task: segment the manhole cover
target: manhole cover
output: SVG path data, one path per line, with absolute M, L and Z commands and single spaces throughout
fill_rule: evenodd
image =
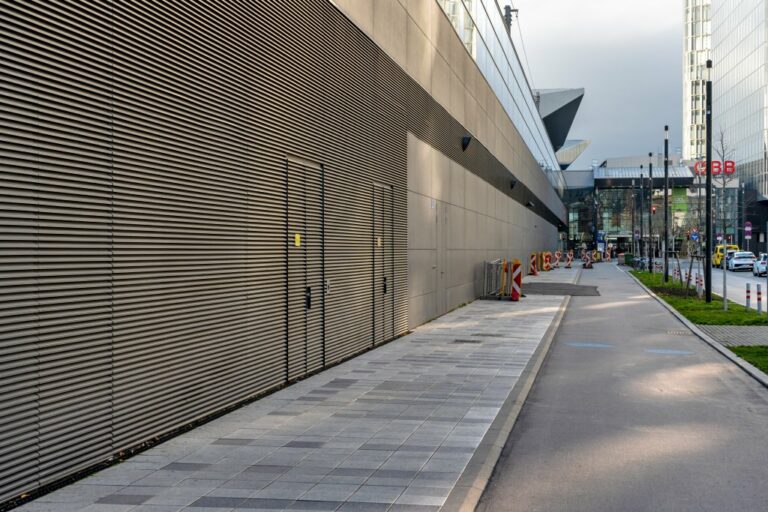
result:
M 692 332 L 688 330 L 671 330 L 667 331 L 667 334 L 675 336 L 687 336 L 692 335 Z
M 476 339 L 456 339 L 452 342 L 457 343 L 474 344 L 478 344 L 482 343 L 482 340 Z

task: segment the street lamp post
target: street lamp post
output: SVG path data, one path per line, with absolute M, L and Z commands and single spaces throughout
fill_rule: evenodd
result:
M 639 252 L 642 259 L 644 252 L 643 242 L 644 232 L 644 196 L 645 192 L 644 187 L 644 175 L 641 171 L 640 178 L 640 218 L 640 227 L 639 248 Z M 642 170 L 642 164 L 641 167 Z
M 712 157 L 711 145 L 712 141 L 712 83 L 711 78 L 712 60 L 707 60 L 706 65 L 707 70 L 706 93 L 706 108 L 705 112 L 706 132 L 706 194 L 705 198 L 706 204 L 706 238 L 705 261 L 705 299 L 707 303 L 711 303 L 712 299 L 712 253 L 713 247 L 712 238 L 712 202 L 711 198 L 712 192 L 712 175 L 711 171 Z
M 635 214 L 636 204 L 635 185 L 635 181 L 633 178 L 631 181 L 632 190 L 631 195 L 632 214 L 631 218 L 632 226 L 631 232 L 632 248 L 632 253 L 635 257 L 637 254 L 636 248 L 635 231 Z
M 664 150 L 664 246 L 663 269 L 664 274 L 663 281 L 668 283 L 669 277 L 669 235 L 668 212 L 669 173 L 668 154 L 669 130 L 668 124 L 664 128 L 665 133 Z
M 654 251 L 653 218 L 653 172 L 652 153 L 649 153 L 649 230 L 649 241 L 650 245 L 649 256 L 649 273 L 653 274 L 655 257 Z

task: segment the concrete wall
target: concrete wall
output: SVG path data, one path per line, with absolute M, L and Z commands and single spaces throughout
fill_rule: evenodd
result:
M 565 221 L 566 209 L 473 60 L 466 50 L 451 24 L 435 0 L 329 0 L 374 41 L 478 140 L 545 204 Z
M 554 226 L 413 135 L 408 133 L 408 263 L 409 329 L 417 326 L 479 296 L 482 292 L 482 262 L 499 258 L 518 258 L 525 262 L 530 252 L 547 249 L 555 250 L 557 242 L 557 231 Z

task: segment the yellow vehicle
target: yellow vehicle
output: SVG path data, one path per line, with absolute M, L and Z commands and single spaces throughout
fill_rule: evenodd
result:
M 739 251 L 740 249 L 738 245 L 732 244 L 727 245 L 716 245 L 714 253 L 712 259 L 712 263 L 714 267 L 722 267 L 722 260 L 726 254 L 730 251 Z

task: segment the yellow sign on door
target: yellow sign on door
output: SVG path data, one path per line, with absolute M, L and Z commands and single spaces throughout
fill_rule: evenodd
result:
M 300 233 L 295 233 L 294 238 L 294 244 L 296 247 L 300 247 L 301 245 L 301 237 Z

